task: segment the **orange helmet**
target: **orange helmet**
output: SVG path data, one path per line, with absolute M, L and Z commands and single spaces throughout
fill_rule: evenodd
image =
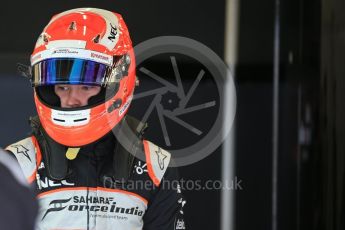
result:
M 73 147 L 82 146 L 94 142 L 109 132 L 119 123 L 126 113 L 131 102 L 135 84 L 135 59 L 131 41 L 127 27 L 121 15 L 106 10 L 91 8 L 80 8 L 66 11 L 54 16 L 39 37 L 31 57 L 31 64 L 32 74 L 31 83 L 35 87 L 34 97 L 37 110 L 42 126 L 49 136 L 57 142 L 64 145 Z M 98 85 L 103 88 L 98 95 L 90 98 L 87 106 L 76 108 L 61 108 L 59 99 L 52 88 L 56 84 L 77 84 Z

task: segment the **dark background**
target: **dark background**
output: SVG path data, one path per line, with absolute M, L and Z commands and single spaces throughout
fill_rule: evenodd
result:
M 279 123 L 278 196 L 278 229 L 344 229 L 345 206 L 344 155 L 344 89 L 345 19 L 344 15 L 345 5 L 342 0 L 281 0 L 280 40 Z M 18 77 L 15 72 L 17 62 L 29 63 L 29 56 L 39 34 L 53 14 L 76 7 L 92 7 L 103 8 L 121 13 L 129 28 L 134 45 L 153 37 L 167 35 L 183 36 L 194 39 L 206 45 L 220 56 L 224 58 L 225 0 L 209 1 L 204 0 L 166 1 L 150 0 L 138 1 L 43 1 L 3 2 L 0 11 L 1 24 L 0 51 L 0 97 L 1 118 L 0 146 L 5 146 L 26 136 L 29 131 L 26 118 L 35 113 L 31 89 L 26 79 Z M 243 230 L 252 229 L 271 230 L 272 216 L 272 112 L 273 90 L 273 46 L 275 14 L 275 0 L 260 1 L 248 0 L 241 0 L 239 14 L 237 64 L 235 68 L 237 99 L 235 142 L 235 175 L 242 180 L 244 189 L 236 192 L 235 203 L 235 229 Z M 196 191 L 192 190 L 185 193 L 188 202 L 185 210 L 189 229 L 220 229 L 220 190 Z M 221 176 L 221 147 L 211 155 L 198 163 L 180 168 L 181 176 L 187 180 L 218 180 Z M 154 125 L 148 134 L 153 138 L 156 131 Z M 202 101 L 203 95 L 195 96 Z M 151 83 L 143 78 L 143 82 Z
M 182 36 L 194 39 L 206 45 L 221 57 L 223 56 L 224 42 L 224 29 L 225 25 L 224 18 L 225 12 L 224 7 L 225 1 L 216 1 L 212 3 L 204 1 L 157 1 L 152 0 L 146 1 L 64 1 L 35 1 L 35 3 L 26 1 L 20 2 L 13 1 L 4 3 L 0 9 L 0 18 L 4 21 L 0 25 L 1 31 L 6 31 L 0 39 L 0 76 L 1 80 L 0 89 L 0 103 L 1 113 L 0 125 L 1 129 L 0 136 L 0 146 L 5 146 L 27 136 L 29 132 L 28 117 L 36 113 L 33 101 L 32 90 L 28 81 L 21 77 L 16 75 L 16 62 L 29 64 L 29 58 L 35 43 L 44 26 L 48 23 L 52 15 L 68 9 L 83 7 L 95 7 L 115 11 L 122 14 L 127 25 L 134 45 L 154 37 L 167 35 Z M 190 229 L 220 229 L 220 190 L 199 191 L 191 190 L 185 192 L 187 203 L 185 210 L 187 222 Z M 220 180 L 220 163 L 221 153 L 220 149 L 206 159 L 193 165 L 180 168 L 181 177 L 185 180 Z M 161 133 L 154 123 L 148 128 L 146 139 L 157 139 L 157 132 Z M 141 87 L 150 84 L 149 79 L 141 78 Z M 145 111 L 146 107 L 136 107 L 132 114 L 140 113 L 140 110 Z M 202 100 L 203 96 L 196 94 L 194 101 Z M 180 134 L 170 134 L 172 140 Z M 155 142 L 164 147 L 164 142 Z M 162 63 L 156 63 L 158 68 Z M 190 76 L 194 79 L 195 75 L 184 75 Z M 202 130 L 202 126 L 197 126 Z

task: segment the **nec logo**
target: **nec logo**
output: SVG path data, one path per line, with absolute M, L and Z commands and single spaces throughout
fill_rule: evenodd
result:
M 114 38 L 115 39 L 118 32 L 116 26 L 114 26 L 110 23 L 111 28 L 110 35 L 109 37 L 108 35 L 108 39 L 113 42 L 114 42 Z
M 48 179 L 46 176 L 43 180 L 40 178 L 37 179 L 37 184 L 40 190 L 43 189 L 53 187 L 70 186 L 75 186 L 75 183 L 70 183 L 65 180 L 57 181 L 55 181 Z

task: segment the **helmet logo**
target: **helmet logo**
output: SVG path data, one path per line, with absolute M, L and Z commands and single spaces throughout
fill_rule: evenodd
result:
M 114 26 L 110 23 L 111 28 L 110 32 L 110 36 L 108 36 L 108 39 L 113 42 L 114 42 L 114 40 L 117 34 L 117 30 L 116 26 Z
M 74 21 L 72 21 L 69 27 L 69 29 L 70 31 L 75 30 L 76 30 L 76 22 Z
M 110 58 L 110 56 L 105 56 L 101 54 L 96 54 L 98 53 L 91 52 L 91 58 L 95 58 L 103 60 L 109 62 Z
M 89 109 L 85 109 L 87 110 L 75 111 L 66 111 L 52 110 L 51 119 L 53 123 L 58 125 L 67 127 L 74 126 L 79 126 L 86 125 L 90 120 L 90 116 L 91 110 Z
M 57 49 L 59 50 L 54 50 L 52 53 L 52 55 L 57 54 L 76 54 L 80 53 L 76 50 L 68 49 Z
M 119 109 L 119 116 L 121 117 L 128 108 L 131 102 L 133 97 L 131 96 L 129 96 L 126 102 L 123 106 L 123 107 Z

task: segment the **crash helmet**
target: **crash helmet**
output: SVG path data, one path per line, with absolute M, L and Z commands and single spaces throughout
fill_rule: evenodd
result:
M 79 8 L 66 11 L 53 16 L 48 24 L 39 36 L 31 57 L 31 82 L 34 89 L 34 98 L 39 120 L 45 132 L 55 141 L 66 146 L 77 147 L 89 144 L 99 139 L 116 127 L 126 114 L 132 99 L 135 85 L 135 58 L 129 33 L 126 25 L 121 15 L 117 13 L 101 9 L 91 8 Z M 75 108 L 61 108 L 59 98 L 53 90 L 56 84 L 65 84 L 92 85 L 101 86 L 100 93 L 90 98 L 87 105 Z

